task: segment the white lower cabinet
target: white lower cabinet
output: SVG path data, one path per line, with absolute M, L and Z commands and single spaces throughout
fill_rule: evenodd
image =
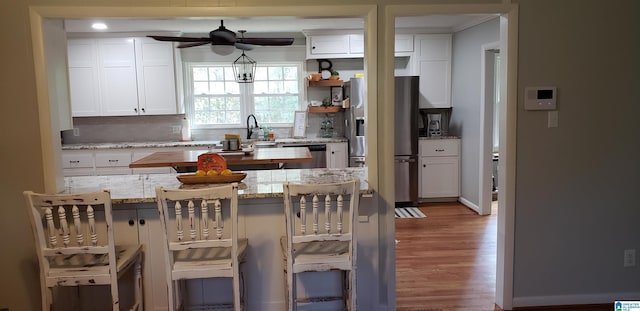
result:
M 62 156 L 63 166 L 63 172 L 64 176 L 88 176 L 95 175 L 94 164 L 94 155 L 92 151 L 82 150 L 71 150 L 67 151 L 63 151 Z
M 346 168 L 348 165 L 347 149 L 347 145 L 346 141 L 341 143 L 326 143 L 326 154 L 327 168 Z
M 459 157 L 460 139 L 435 139 L 433 140 L 420 140 L 419 143 L 420 156 L 419 161 L 419 198 L 435 198 L 458 197 L 460 193 L 460 161 Z
M 96 175 L 130 175 L 132 172 L 128 165 L 131 163 L 131 151 L 110 150 L 108 151 L 95 151 L 95 159 Z
M 114 208 L 113 214 L 114 224 L 114 238 L 117 244 L 139 244 L 143 245 L 144 258 L 143 267 L 143 285 L 145 310 L 162 311 L 168 310 L 168 302 L 166 290 L 165 269 L 162 239 L 161 240 L 162 232 L 158 212 L 156 204 L 151 203 L 147 203 L 142 205 L 122 205 L 122 209 Z

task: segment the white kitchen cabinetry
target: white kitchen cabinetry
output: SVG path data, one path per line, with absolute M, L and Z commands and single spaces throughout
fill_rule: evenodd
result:
M 346 141 L 341 143 L 326 143 L 326 154 L 327 168 L 346 168 L 348 165 L 347 149 L 347 145 Z
M 307 59 L 342 58 L 360 58 L 364 57 L 364 34 L 333 34 L 329 35 L 319 34 L 307 34 L 306 40 L 307 48 Z M 400 34 L 396 35 L 395 44 L 395 51 L 397 56 L 408 56 L 414 49 L 414 44 L 413 35 Z
M 96 151 L 95 155 L 95 159 L 96 175 L 130 175 L 132 172 L 128 166 L 131 162 L 131 151 L 129 150 L 122 151 L 118 150 L 112 150 L 104 151 Z
M 114 238 L 117 244 L 139 244 L 143 246 L 144 257 L 143 268 L 143 285 L 145 310 L 162 311 L 168 310 L 168 306 L 165 279 L 163 246 L 162 239 L 157 238 L 162 235 L 158 211 L 155 204 L 147 204 L 135 206 L 126 204 L 114 206 L 113 216 L 114 224 Z
M 94 166 L 94 156 L 92 151 L 80 150 L 69 150 L 62 153 L 63 168 L 63 172 L 64 176 L 88 176 L 95 175 Z
M 72 107 L 72 116 L 78 117 L 87 116 L 97 116 L 101 115 L 100 107 L 99 80 L 99 72 L 97 60 L 97 44 L 95 39 L 74 39 L 68 41 L 68 62 L 70 99 Z
M 134 40 L 130 38 L 118 38 L 114 39 L 98 39 L 98 61 L 100 72 L 100 79 L 101 109 L 103 117 L 104 116 L 138 115 L 138 104 L 135 49 L 134 44 Z
M 420 78 L 419 87 L 420 95 L 419 108 L 447 108 L 451 107 L 451 101 L 450 97 L 451 89 L 451 35 L 447 34 L 430 34 L 428 35 L 415 35 L 415 44 L 414 48 L 415 58 L 415 67 Z
M 402 53 L 410 53 L 414 51 L 414 36 L 410 34 L 396 34 L 395 36 L 394 49 L 396 56 L 398 56 Z
M 434 198 L 459 197 L 460 181 L 460 163 L 459 159 L 460 151 L 460 139 L 436 139 L 432 140 L 419 140 L 419 198 Z
M 68 39 L 70 84 L 73 116 L 113 116 L 174 114 L 178 113 L 176 95 L 173 44 L 165 42 L 152 42 L 147 38 L 103 38 L 99 39 Z
M 138 85 L 138 98 L 140 114 L 152 115 L 169 114 L 178 114 L 176 95 L 175 66 L 174 68 L 174 46 L 170 43 L 164 42 L 160 42 L 150 38 L 136 38 L 135 42 L 136 46 L 136 54 Z
M 319 35 L 307 36 L 306 40 L 307 48 L 307 59 L 339 58 L 362 57 L 362 51 L 358 54 L 354 55 L 350 52 L 352 49 L 350 46 L 350 34 L 337 34 L 335 35 Z M 354 46 L 353 50 L 358 51 L 358 47 Z

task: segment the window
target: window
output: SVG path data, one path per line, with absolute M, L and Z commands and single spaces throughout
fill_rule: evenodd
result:
M 254 83 L 239 83 L 235 81 L 231 64 L 201 63 L 188 63 L 187 68 L 186 83 L 187 107 L 193 126 L 202 128 L 239 127 L 244 127 L 246 118 L 250 114 L 254 114 L 261 124 L 268 124 L 272 126 L 292 126 L 295 111 L 300 109 L 302 82 L 302 63 L 285 64 L 281 63 L 266 63 L 257 65 Z

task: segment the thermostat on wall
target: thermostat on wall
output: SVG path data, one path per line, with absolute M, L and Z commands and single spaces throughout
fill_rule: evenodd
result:
M 525 102 L 524 106 L 525 110 L 556 110 L 556 100 L 557 94 L 556 87 L 525 87 Z

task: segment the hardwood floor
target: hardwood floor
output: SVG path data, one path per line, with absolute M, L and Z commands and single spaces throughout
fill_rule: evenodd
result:
M 485 311 L 502 310 L 495 306 L 495 277 L 497 225 L 497 209 L 495 203 L 491 216 L 480 216 L 460 203 L 431 203 L 418 206 L 427 217 L 421 218 L 396 219 L 396 293 L 396 310 L 451 311 L 455 310 L 466 311 Z M 588 311 L 613 310 L 613 304 L 605 305 L 571 306 L 535 308 L 521 308 L 517 310 L 565 311 L 574 310 Z

